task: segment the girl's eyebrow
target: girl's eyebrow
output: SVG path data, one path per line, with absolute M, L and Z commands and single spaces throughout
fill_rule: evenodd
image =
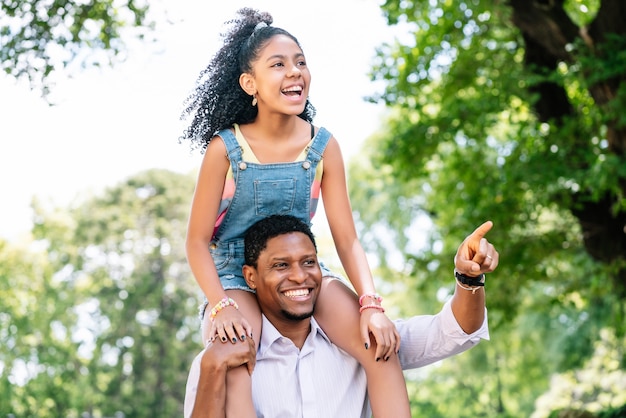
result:
M 282 59 L 286 58 L 286 55 L 280 54 L 275 54 L 269 57 L 268 57 L 266 61 L 269 61 L 273 59 Z M 294 58 L 302 58 L 304 57 L 304 53 L 298 53 L 294 55 Z

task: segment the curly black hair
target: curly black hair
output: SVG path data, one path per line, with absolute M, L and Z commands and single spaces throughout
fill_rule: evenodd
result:
M 268 13 L 249 8 L 242 8 L 237 13 L 238 17 L 225 23 L 233 26 L 226 34 L 222 34 L 224 41 L 223 45 L 199 76 L 194 90 L 185 101 L 181 119 L 185 119 L 193 113 L 193 119 L 180 138 L 179 142 L 189 141 L 192 150 L 199 149 L 203 154 L 214 135 L 220 130 L 230 128 L 234 123 L 243 124 L 253 122 L 257 115 L 257 108 L 251 104 L 251 97 L 240 87 L 239 78 L 242 73 L 251 72 L 253 63 L 262 49 L 274 35 L 284 35 L 290 37 L 300 47 L 298 40 L 284 29 L 270 26 L 274 18 Z M 304 111 L 298 116 L 311 123 L 315 115 L 315 109 L 307 98 Z
M 308 236 L 317 251 L 316 241 L 313 234 L 308 224 L 298 218 L 291 215 L 276 214 L 267 217 L 258 221 L 247 229 L 244 238 L 244 264 L 251 266 L 256 268 L 258 259 L 262 251 L 266 249 L 268 241 L 273 238 L 282 235 L 294 232 L 299 232 Z

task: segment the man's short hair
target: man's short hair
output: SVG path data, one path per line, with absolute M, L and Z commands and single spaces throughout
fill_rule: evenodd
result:
M 258 259 L 261 253 L 266 247 L 268 241 L 272 238 L 282 235 L 294 232 L 300 232 L 308 236 L 317 251 L 317 248 L 314 236 L 309 226 L 304 222 L 298 218 L 291 215 L 272 215 L 253 224 L 246 232 L 244 238 L 244 262 L 245 264 L 256 268 Z

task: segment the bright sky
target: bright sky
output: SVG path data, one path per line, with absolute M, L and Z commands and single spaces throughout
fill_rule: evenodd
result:
M 129 60 L 112 68 L 87 71 L 56 83 L 53 96 L 58 105 L 50 107 L 24 83 L 19 83 L 0 73 L 0 188 L 3 215 L 0 219 L 0 238 L 16 239 L 30 230 L 30 202 L 33 195 L 63 207 L 78 196 L 113 185 L 140 171 L 151 168 L 165 168 L 185 173 L 198 167 L 200 154 L 189 154 L 188 146 L 178 144 L 177 139 L 184 126 L 179 120 L 182 102 L 192 88 L 197 76 L 218 48 L 224 21 L 233 17 L 237 9 L 247 6 L 270 12 L 274 18 L 274 25 L 288 30 L 298 38 L 304 50 L 313 79 L 310 97 L 318 112 L 315 123 L 327 127 L 339 140 L 347 160 L 354 156 L 363 140 L 377 128 L 382 107 L 366 103 L 362 98 L 381 89 L 369 81 L 367 75 L 376 46 L 392 39 L 391 30 L 386 26 L 379 7 L 380 0 L 318 0 L 301 4 L 283 0 L 227 1 L 218 2 L 202 0 L 161 0 L 173 25 L 162 25 L 158 35 L 159 43 L 132 49 Z

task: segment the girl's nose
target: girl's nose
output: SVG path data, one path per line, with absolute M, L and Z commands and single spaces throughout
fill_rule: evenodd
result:
M 299 77 L 301 75 L 301 71 L 298 67 L 296 64 L 292 65 L 289 72 L 289 76 L 295 77 Z

